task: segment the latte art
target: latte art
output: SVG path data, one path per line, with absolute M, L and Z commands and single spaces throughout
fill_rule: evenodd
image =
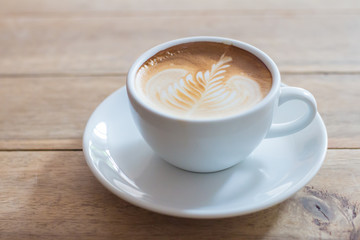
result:
M 164 52 L 164 55 L 156 56 L 148 61 L 138 72 L 138 77 L 141 78 L 140 85 L 144 94 L 152 106 L 160 110 L 179 117 L 188 118 L 202 118 L 226 116 L 240 112 L 252 107 L 264 98 L 262 88 L 257 80 L 258 76 L 252 77 L 248 72 L 241 70 L 241 66 L 237 66 L 239 56 L 235 55 L 236 61 L 233 61 L 234 53 L 223 47 L 230 47 L 230 46 L 218 43 L 222 46 L 223 53 L 217 53 L 217 59 L 214 63 L 214 50 L 210 48 L 206 49 L 204 55 L 200 55 L 195 51 L 193 58 L 203 57 L 199 63 L 190 59 L 192 54 L 189 48 Z M 158 67 L 157 71 L 150 71 L 149 69 Z M 271 77 L 266 67 L 264 66 L 267 71 L 267 78 Z M 199 67 L 208 65 L 208 69 Z M 251 55 L 255 59 L 260 62 L 255 56 Z M 271 85 L 271 81 L 267 85 Z
M 207 113 L 223 111 L 232 108 L 247 108 L 255 104 L 262 99 L 260 88 L 256 81 L 243 76 L 236 76 L 226 79 L 223 74 L 230 65 L 232 58 L 223 55 L 217 63 L 212 65 L 212 69 L 204 72 L 200 71 L 193 75 L 190 73 L 181 71 L 181 69 L 169 69 L 161 72 L 148 80 L 147 87 L 147 92 L 154 95 L 150 98 L 156 99 L 158 104 L 168 108 L 170 110 L 175 109 L 187 116 L 196 115 Z M 160 84 L 170 77 L 178 80 L 171 84 L 163 86 Z M 185 74 L 184 78 L 179 76 Z

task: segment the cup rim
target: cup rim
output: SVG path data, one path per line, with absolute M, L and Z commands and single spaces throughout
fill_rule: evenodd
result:
M 211 122 L 215 122 L 231 120 L 254 113 L 265 106 L 276 96 L 281 84 L 281 79 L 279 69 L 273 60 L 264 52 L 252 45 L 241 41 L 229 38 L 210 36 L 195 36 L 191 37 L 181 38 L 169 41 L 155 46 L 145 52 L 137 58 L 128 71 L 126 82 L 126 87 L 130 100 L 133 100 L 144 109 L 149 112 L 158 116 L 171 120 L 193 123 Z M 269 70 L 272 76 L 272 85 L 270 90 L 266 96 L 258 103 L 252 107 L 239 113 L 234 114 L 222 117 L 214 117 L 194 119 L 184 118 L 165 113 L 150 106 L 143 101 L 136 91 L 135 86 L 135 80 L 137 72 L 144 62 L 159 52 L 173 46 L 192 42 L 211 42 L 222 43 L 235 46 L 249 52 L 259 58 Z

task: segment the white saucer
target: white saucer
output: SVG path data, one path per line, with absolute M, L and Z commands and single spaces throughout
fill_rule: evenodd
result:
M 89 167 L 100 182 L 113 193 L 130 203 L 149 210 L 169 215 L 194 218 L 220 218 L 246 214 L 267 208 L 283 201 L 299 190 L 313 178 L 320 168 L 325 157 L 327 146 L 327 135 L 325 126 L 319 114 L 309 126 L 300 132 L 286 137 L 267 139 L 263 141 L 250 157 L 234 167 L 218 172 L 205 174 L 188 172 L 177 168 L 158 158 L 143 140 L 132 120 L 125 88 L 123 87 L 104 100 L 93 113 L 88 122 L 84 133 L 83 144 L 83 150 Z M 301 102 L 292 101 L 282 106 L 276 115 L 275 122 L 286 121 L 300 115 L 305 108 Z

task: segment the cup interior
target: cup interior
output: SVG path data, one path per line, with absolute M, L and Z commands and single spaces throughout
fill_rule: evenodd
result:
M 247 114 L 260 108 L 264 106 L 275 97 L 281 84 L 280 74 L 278 68 L 274 62 L 266 53 L 251 45 L 237 40 L 219 37 L 201 36 L 197 37 L 191 37 L 173 40 L 156 46 L 142 54 L 134 63 L 129 70 L 127 78 L 127 90 L 131 101 L 133 101 L 144 110 L 165 118 L 191 122 L 216 121 L 229 119 Z M 135 85 L 136 75 L 141 66 L 149 59 L 161 51 L 177 45 L 192 42 L 210 42 L 221 43 L 234 46 L 244 50 L 252 54 L 262 61 L 269 70 L 272 76 L 272 85 L 268 93 L 261 101 L 251 108 L 239 113 L 221 118 L 211 119 L 180 119 L 175 116 L 160 111 L 148 105 L 145 99 L 140 96 L 136 89 Z

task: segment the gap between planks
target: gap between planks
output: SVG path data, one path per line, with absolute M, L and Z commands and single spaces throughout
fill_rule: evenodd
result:
M 0 149 L 0 152 L 76 152 L 83 151 L 83 149 L 77 149 L 73 148 L 75 149 Z M 353 147 L 355 148 L 349 147 L 341 148 L 332 147 L 327 149 L 328 150 L 351 150 L 360 150 L 360 148 Z
M 34 78 L 32 77 L 41 78 L 46 78 L 53 77 L 57 78 L 68 77 L 111 77 L 126 76 L 127 74 L 128 73 L 123 73 L 119 72 L 119 73 L 114 72 L 112 73 L 58 73 L 47 73 L 31 74 L 33 73 L 25 74 L 1 74 L 0 72 L 0 78 Z M 306 72 L 298 71 L 281 71 L 281 74 L 288 75 L 360 75 L 360 71 L 336 71 L 332 72 L 326 71 L 310 71 Z

